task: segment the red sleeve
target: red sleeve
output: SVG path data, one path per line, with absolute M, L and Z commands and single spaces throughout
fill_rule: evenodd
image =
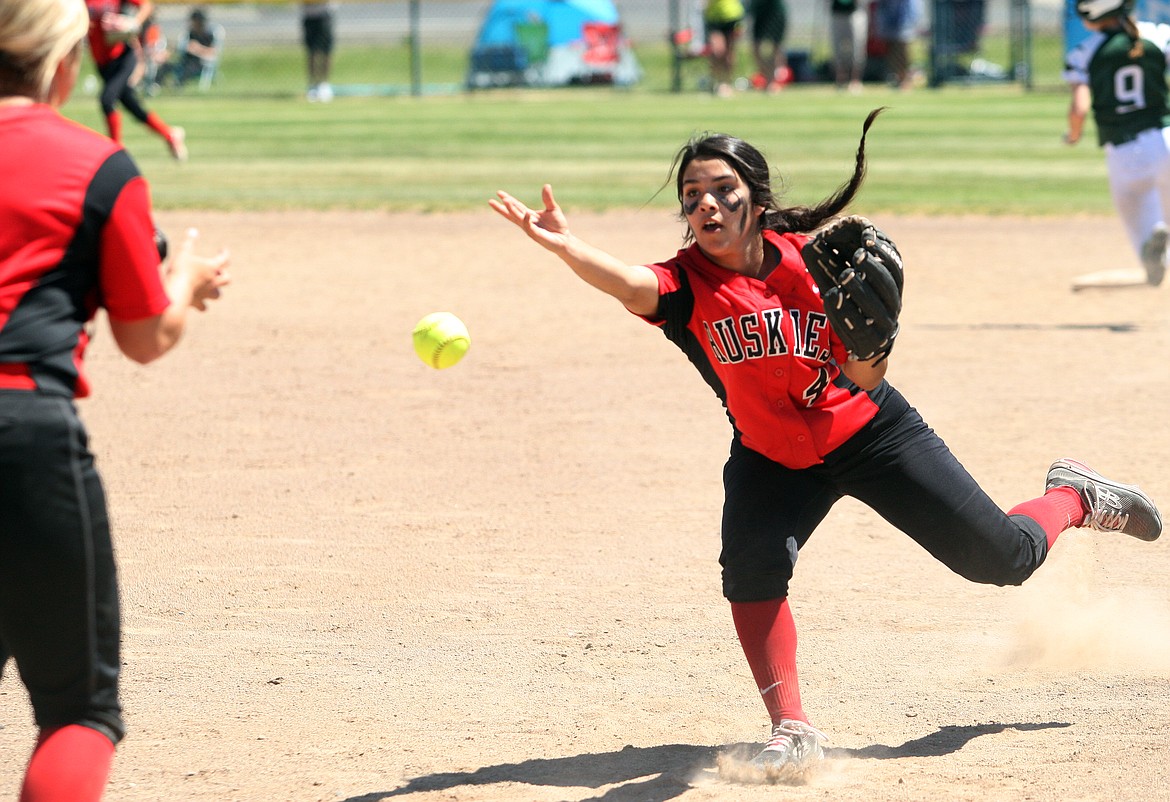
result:
M 655 273 L 657 277 L 659 286 L 659 295 L 663 295 L 676 290 L 681 286 L 677 270 L 677 265 L 673 262 L 668 263 L 658 263 L 645 266 Z
M 638 317 L 653 325 L 661 327 L 665 319 L 663 315 L 669 310 L 664 309 L 664 299 L 669 299 L 682 288 L 678 265 L 678 258 L 666 262 L 643 265 L 655 273 L 658 283 L 659 307 L 656 313 L 649 315 L 640 315 L 633 313 Z
M 171 304 L 163 285 L 159 265 L 159 256 L 154 240 L 148 187 L 145 180 L 140 176 L 127 183 L 119 195 L 102 233 L 99 283 L 102 303 L 111 318 L 123 321 L 136 321 L 159 315 Z

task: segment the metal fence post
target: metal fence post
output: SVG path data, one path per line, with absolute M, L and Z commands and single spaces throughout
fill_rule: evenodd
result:
M 411 74 L 411 92 L 413 96 L 421 96 L 422 90 L 421 47 L 420 0 L 410 0 L 409 5 L 410 52 Z
M 949 63 L 943 56 L 943 51 L 948 48 L 948 43 L 953 40 L 954 34 L 953 28 L 954 23 L 949 0 L 935 0 L 931 8 L 932 22 L 930 29 L 928 68 L 928 85 L 936 88 L 942 85 L 948 77 L 946 73 Z
M 1012 0 L 1011 7 L 1010 37 L 1012 50 L 1011 59 L 1014 80 L 1022 81 L 1026 89 L 1031 90 L 1033 86 L 1031 9 L 1030 0 Z
M 669 7 L 670 30 L 668 34 L 671 51 L 671 91 L 675 93 L 681 92 L 682 86 L 682 68 L 678 37 L 682 28 L 681 19 L 680 0 L 670 0 Z

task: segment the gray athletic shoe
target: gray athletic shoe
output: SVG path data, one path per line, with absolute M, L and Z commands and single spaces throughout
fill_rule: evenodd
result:
M 796 784 L 805 782 L 810 774 L 825 758 L 821 744 L 828 741 L 827 736 L 806 723 L 798 720 L 787 719 L 773 726 L 771 736 L 760 753 L 751 762 L 752 766 L 764 772 L 770 781 Z
M 1150 285 L 1159 286 L 1165 276 L 1167 246 L 1170 241 L 1170 231 L 1164 223 L 1158 223 L 1149 237 L 1143 245 L 1141 251 L 1141 259 L 1147 273 L 1147 280 Z
M 1151 499 L 1136 486 L 1121 484 L 1107 479 L 1080 462 L 1069 459 L 1061 459 L 1052 464 L 1047 475 L 1045 491 L 1062 486 L 1072 487 L 1078 492 L 1089 511 L 1083 524 L 1098 531 L 1123 533 L 1145 541 L 1154 541 L 1160 536 L 1162 529 L 1161 515 Z

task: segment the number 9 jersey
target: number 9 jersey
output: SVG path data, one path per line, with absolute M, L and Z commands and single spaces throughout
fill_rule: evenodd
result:
M 1141 22 L 1136 25 L 1142 41 L 1141 53 L 1137 53 L 1134 40 L 1121 28 L 1093 32 L 1067 54 L 1063 79 L 1068 83 L 1089 85 L 1092 97 L 1092 112 L 1098 131 L 1099 145 L 1120 145 L 1134 140 L 1142 131 L 1170 127 L 1170 112 L 1165 75 L 1170 57 L 1166 52 L 1170 39 L 1170 25 Z

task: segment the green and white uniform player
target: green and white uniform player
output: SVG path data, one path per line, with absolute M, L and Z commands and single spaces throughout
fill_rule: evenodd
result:
M 1132 16 L 1133 0 L 1078 0 L 1077 10 L 1090 35 L 1067 54 L 1063 77 L 1072 90 L 1065 141 L 1075 145 L 1081 138 L 1086 117 L 1091 111 L 1105 155 L 1112 199 L 1133 247 L 1141 259 L 1151 285 L 1159 285 L 1164 277 L 1168 239 L 1166 214 L 1170 209 L 1170 110 L 1166 74 L 1170 53 L 1170 25 L 1135 21 Z

